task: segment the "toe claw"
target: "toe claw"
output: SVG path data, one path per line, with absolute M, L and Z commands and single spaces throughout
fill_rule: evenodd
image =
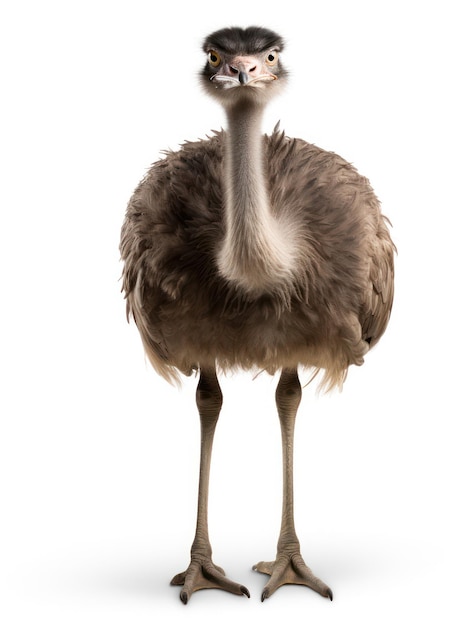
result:
M 250 598 L 250 593 L 248 589 L 244 586 L 241 586 L 240 588 L 241 592 L 249 598 Z

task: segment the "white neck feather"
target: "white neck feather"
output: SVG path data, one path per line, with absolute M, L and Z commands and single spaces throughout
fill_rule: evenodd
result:
M 225 158 L 225 235 L 218 257 L 218 267 L 220 272 L 227 280 L 243 289 L 246 293 L 256 296 L 265 293 L 281 292 L 285 294 L 292 291 L 297 254 L 292 230 L 272 214 L 266 184 L 266 168 L 261 130 L 263 107 L 251 103 L 244 107 L 238 106 L 228 110 L 228 134 Z

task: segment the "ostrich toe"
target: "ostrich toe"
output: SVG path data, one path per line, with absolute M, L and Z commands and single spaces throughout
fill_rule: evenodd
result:
M 311 570 L 305 563 L 300 553 L 289 554 L 279 554 L 275 561 L 268 562 L 262 561 L 253 566 L 254 570 L 264 574 L 268 574 L 270 578 L 263 590 L 261 598 L 262 602 L 276 591 L 281 586 L 287 584 L 297 584 L 304 585 L 309 587 L 323 596 L 333 599 L 333 595 L 331 589 L 321 580 L 315 576 Z
M 203 589 L 221 589 L 237 595 L 244 595 L 250 598 L 250 593 L 246 587 L 227 578 L 224 571 L 221 567 L 215 565 L 210 558 L 205 557 L 204 559 L 192 559 L 187 570 L 175 576 L 170 583 L 173 585 L 182 585 L 183 587 L 180 593 L 180 599 L 186 605 L 193 592 Z

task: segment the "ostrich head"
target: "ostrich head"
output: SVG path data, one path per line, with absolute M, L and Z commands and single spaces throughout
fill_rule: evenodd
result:
M 246 101 L 264 105 L 270 97 L 282 87 L 286 80 L 287 73 L 282 66 L 279 55 L 283 48 L 283 39 L 273 31 L 260 27 L 251 27 L 245 28 L 233 27 L 219 30 L 208 36 L 203 44 L 203 48 L 207 55 L 207 62 L 201 73 L 202 84 L 208 93 L 219 100 L 226 107 Z

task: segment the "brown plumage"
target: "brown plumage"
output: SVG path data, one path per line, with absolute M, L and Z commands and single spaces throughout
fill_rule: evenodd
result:
M 271 575 L 261 599 L 286 582 L 303 583 L 330 597 L 332 592 L 302 563 L 292 517 L 289 449 L 300 390 L 296 369 L 300 366 L 323 372 L 323 387 L 342 386 L 349 365 L 362 365 L 365 353 L 378 341 L 387 326 L 393 299 L 393 246 L 379 203 L 367 179 L 342 158 L 299 139 L 290 139 L 277 129 L 271 136 L 261 136 L 260 125 L 265 102 L 285 81 L 286 75 L 279 56 L 284 44 L 279 36 L 265 29 L 253 27 L 248 29 L 224 29 L 209 36 L 203 47 L 209 58 L 201 75 L 205 89 L 223 104 L 228 118 L 228 132 L 220 132 L 203 141 L 189 142 L 153 165 L 130 199 L 122 231 L 121 252 L 124 261 L 123 284 L 128 309 L 140 331 L 146 352 L 156 371 L 170 381 L 178 380 L 180 373 L 201 372 L 197 398 L 202 425 L 202 472 L 197 527 L 190 568 L 172 581 L 183 586 L 181 597 L 185 603 L 194 589 L 215 585 L 248 596 L 247 590 L 214 572 L 207 533 L 205 505 L 212 434 L 205 433 L 207 421 L 215 424 L 209 429 L 213 433 L 222 399 L 215 371 L 239 368 L 282 372 L 276 396 L 285 449 L 284 505 L 277 559 L 272 563 L 259 563 L 256 568 Z

